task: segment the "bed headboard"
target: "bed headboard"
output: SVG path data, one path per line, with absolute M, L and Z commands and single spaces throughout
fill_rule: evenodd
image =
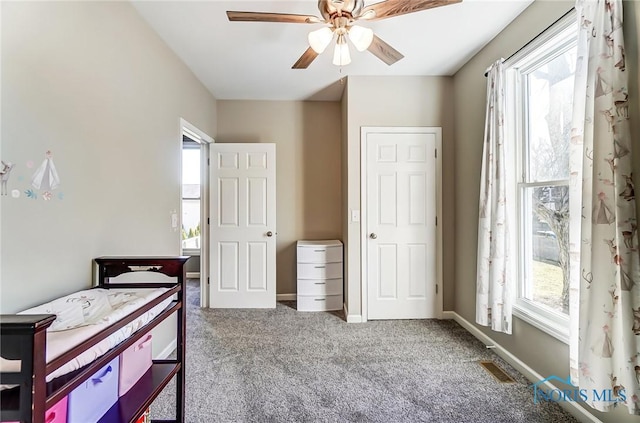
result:
M 107 288 L 122 284 L 111 283 L 110 279 L 126 273 L 146 271 L 151 272 L 161 273 L 167 276 L 178 278 L 178 282 L 182 283 L 185 278 L 185 274 L 184 263 L 191 257 L 187 256 L 137 256 L 125 257 L 121 256 L 111 257 L 107 256 L 94 259 L 98 266 L 98 286 Z M 154 283 L 154 286 L 175 285 L 175 283 Z M 131 287 L 135 285 L 141 285 L 148 286 L 148 284 L 131 283 L 127 283 L 126 286 Z

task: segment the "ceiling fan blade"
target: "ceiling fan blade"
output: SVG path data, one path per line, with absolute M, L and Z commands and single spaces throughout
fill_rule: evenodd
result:
M 365 7 L 362 11 L 361 15 L 363 19 L 374 20 L 378 20 L 401 15 L 426 10 L 432 8 L 449 5 L 461 2 L 463 0 L 387 0 Z M 375 12 L 372 16 L 371 12 Z
M 375 35 L 372 42 L 368 49 L 369 51 L 388 65 L 392 65 L 404 57 L 401 53 L 396 50 L 384 41 Z
M 230 11 L 226 11 L 229 21 L 261 22 L 301 23 L 321 23 L 325 22 L 316 16 L 308 15 L 290 14 L 278 13 L 256 12 Z
M 292 69 L 306 69 L 315 59 L 318 55 L 310 46 L 302 55 L 292 67 Z

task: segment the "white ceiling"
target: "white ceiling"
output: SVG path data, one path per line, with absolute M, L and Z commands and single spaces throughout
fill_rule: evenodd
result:
M 310 31 L 320 28 L 321 24 L 307 24 L 240 22 L 229 22 L 225 12 L 229 10 L 309 14 L 319 16 L 316 0 L 297 0 L 259 1 L 237 0 L 231 1 L 212 0 L 208 1 L 133 1 L 133 5 L 147 22 L 194 73 L 217 99 L 298 100 L 339 100 L 342 92 L 341 77 L 351 75 L 397 76 L 402 75 L 452 75 L 529 5 L 534 0 L 464 0 L 460 3 L 372 22 L 361 21 L 362 26 L 371 27 L 378 36 L 404 54 L 405 58 L 390 67 L 368 52 L 358 52 L 351 46 L 352 63 L 341 69 L 331 63 L 333 51 L 330 47 L 306 69 L 294 71 L 291 67 L 308 46 L 307 35 Z M 367 0 L 366 6 L 378 0 Z

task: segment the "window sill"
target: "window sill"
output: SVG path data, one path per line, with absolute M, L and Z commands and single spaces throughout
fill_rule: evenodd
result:
M 182 249 L 182 255 L 190 256 L 195 257 L 193 256 L 199 257 L 200 255 L 200 249 Z
M 548 313 L 541 313 L 538 309 L 540 308 L 530 303 L 520 300 L 513 306 L 513 315 L 542 331 L 559 340 L 566 344 L 569 344 L 569 322 L 568 317 L 562 317 L 558 316 L 554 318 L 547 317 L 545 314 L 550 314 Z

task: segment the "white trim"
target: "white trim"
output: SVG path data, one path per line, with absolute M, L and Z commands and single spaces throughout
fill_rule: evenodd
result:
M 519 62 L 528 62 L 530 61 L 528 57 L 534 51 L 538 49 L 563 32 L 577 24 L 577 17 L 575 8 L 574 8 L 537 36 L 524 47 L 512 55 L 509 59 L 505 60 L 504 65 L 507 67 L 516 67 L 522 64 Z M 538 60 L 540 57 L 536 57 L 530 60 Z
M 177 345 L 177 340 L 173 339 L 155 358 L 160 360 L 168 358 L 175 349 L 176 351 Z
M 199 271 L 197 272 L 186 272 L 186 278 L 193 279 L 199 279 L 200 277 L 200 273 Z
M 210 206 L 209 202 L 210 192 L 210 169 L 209 165 L 210 149 L 210 143 L 203 143 L 201 146 L 201 226 L 200 241 L 200 274 L 201 298 L 200 303 L 201 307 L 209 307 L 209 278 L 210 274 L 209 253 L 209 240 L 210 236 L 207 223 L 210 215 Z
M 182 146 L 182 135 L 183 129 L 186 129 L 189 134 L 198 137 L 200 141 L 207 143 L 211 143 L 215 142 L 214 139 L 186 120 L 180 117 L 180 143 Z
M 366 322 L 368 314 L 368 291 L 367 266 L 368 248 L 367 209 L 367 135 L 371 133 L 419 133 L 434 134 L 436 138 L 436 148 L 437 152 L 436 163 L 436 218 L 438 223 L 436 227 L 436 282 L 437 286 L 436 305 L 436 317 L 442 316 L 443 310 L 443 259 L 442 188 L 442 127 L 392 127 L 362 126 L 361 130 L 360 143 L 360 206 L 361 210 L 360 231 L 361 298 L 361 306 L 362 314 L 358 315 L 361 322 Z M 346 319 L 349 323 L 349 315 Z
M 465 329 L 488 347 L 494 349 L 495 353 L 503 359 L 534 384 L 545 378 L 537 372 L 487 335 L 471 323 L 454 311 L 447 311 L 442 314 L 448 318 L 452 318 Z M 566 401 L 558 403 L 561 407 L 581 422 L 598 423 L 603 423 L 585 408 L 574 402 Z M 543 384 L 546 389 L 556 389 L 556 387 L 548 381 Z
M 209 250 L 209 231 L 203 227 L 209 216 L 209 168 L 208 164 L 209 154 L 209 145 L 216 142 L 213 138 L 183 118 L 180 118 L 180 134 L 179 139 L 180 151 L 182 151 L 183 139 L 183 132 L 187 132 L 191 136 L 198 139 L 198 141 L 201 145 L 201 194 L 200 198 L 201 206 L 201 247 L 199 252 L 200 258 L 200 271 L 198 277 L 200 280 L 200 307 L 209 307 L 209 286 L 207 282 L 209 274 L 209 262 L 208 258 Z M 186 255 L 195 255 L 188 249 L 181 249 L 181 254 Z M 182 198 L 181 196 L 179 215 L 180 221 L 182 217 Z M 180 230 L 177 234 L 181 234 Z M 180 245 L 182 244 L 180 239 Z
M 436 175 L 437 179 L 436 184 L 436 217 L 437 221 L 436 232 L 436 268 L 438 289 L 437 294 L 439 298 L 437 305 L 436 314 L 441 317 L 443 313 L 444 290 L 443 275 L 443 259 L 444 255 L 443 248 L 443 224 L 442 199 L 443 185 L 442 158 L 443 154 L 442 141 L 442 128 L 432 128 L 436 130 Z
M 371 128 L 361 127 L 360 142 L 360 234 L 360 255 L 361 277 L 361 322 L 367 322 L 368 316 L 368 253 L 367 228 L 368 215 L 367 210 L 367 150 L 366 145 L 367 131 Z M 349 322 L 349 316 L 345 313 L 347 317 L 347 322 Z
M 297 294 L 295 293 L 289 293 L 285 294 L 277 294 L 276 297 L 276 301 L 296 301 L 297 299 Z
M 182 255 L 194 257 L 199 257 L 201 253 L 200 248 L 197 249 L 193 248 L 182 248 Z M 200 201 L 200 197 L 196 200 Z
M 457 313 L 456 313 L 453 311 L 443 311 L 441 315 L 441 320 L 454 320 Z
M 513 308 L 514 315 L 544 332 L 565 343 L 569 344 L 569 316 L 551 310 L 530 300 L 533 288 L 530 265 L 533 256 L 530 244 L 526 242 L 532 234 L 530 214 L 531 200 L 526 194 L 528 189 L 543 186 L 565 186 L 569 183 L 568 179 L 548 181 L 530 182 L 529 169 L 530 165 L 529 150 L 527 107 L 528 88 L 526 75 L 572 48 L 576 44 L 577 18 L 575 8 L 558 20 L 504 63 L 508 71 L 508 99 L 509 105 L 507 109 L 514 124 L 509 127 L 508 132 L 514 136 L 516 149 L 511 153 L 516 165 L 515 177 L 508 179 L 509 192 L 516 203 L 508 212 L 511 221 L 516 222 L 516 230 L 511 232 L 511 240 L 517 247 L 517 259 L 513 264 L 517 272 L 517 286 Z
M 562 316 L 554 316 L 553 313 L 541 313 L 537 311 L 540 308 L 534 304 L 528 304 L 522 299 L 518 299 L 513 306 L 513 315 L 566 344 L 569 344 L 569 318 Z M 546 314 L 550 315 L 547 318 Z
M 346 301 L 343 305 L 343 310 L 347 323 L 362 323 L 366 321 L 367 320 L 364 320 L 362 315 L 349 315 L 347 306 Z

